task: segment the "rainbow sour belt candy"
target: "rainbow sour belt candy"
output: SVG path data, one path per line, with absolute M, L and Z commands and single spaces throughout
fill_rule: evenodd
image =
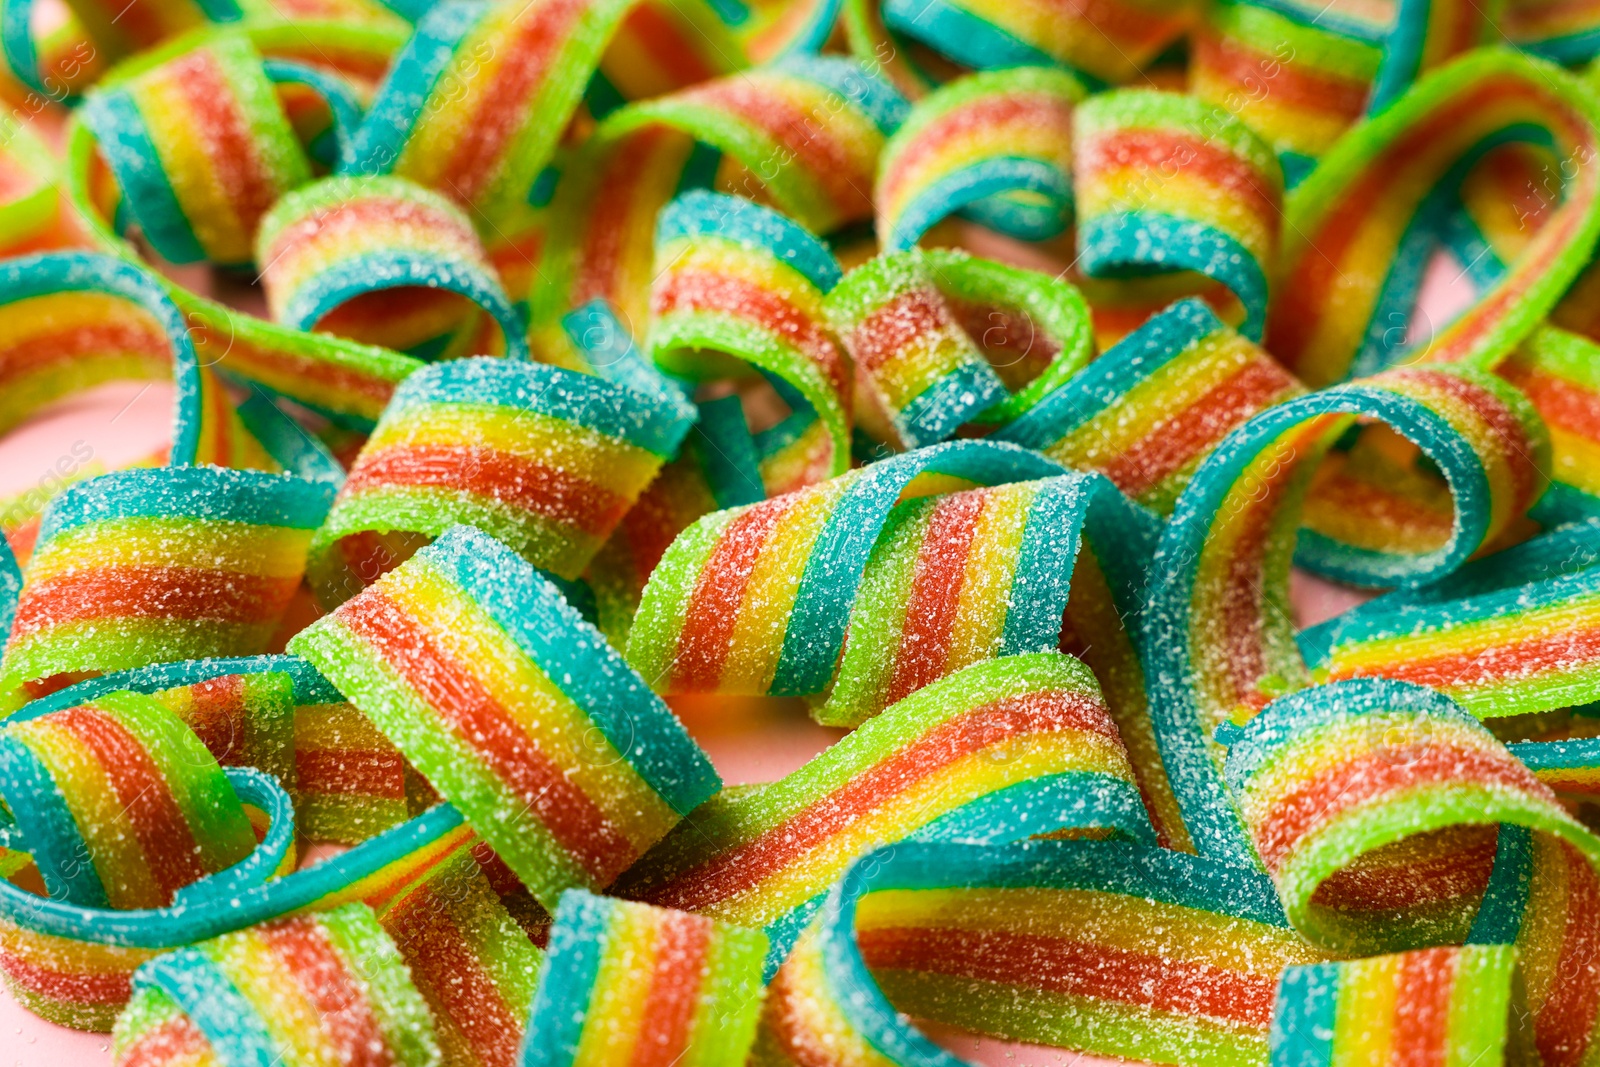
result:
M 443 1060 L 452 1067 L 515 1067 L 544 957 L 504 907 L 469 850 L 462 849 L 430 869 L 382 910 L 380 921 L 398 947 L 416 985 L 429 1004 Z
M 1360 679 L 1316 687 L 1279 698 L 1248 723 L 1228 750 L 1225 776 L 1260 859 L 1278 887 L 1289 921 L 1309 940 L 1335 951 L 1365 954 L 1462 940 L 1468 933 L 1495 856 L 1496 824 L 1529 827 L 1571 844 L 1595 862 L 1600 861 L 1600 838 L 1570 816 L 1547 788 L 1490 733 L 1445 696 L 1423 687 L 1381 679 Z
M 290 650 L 309 660 L 379 726 L 442 795 L 453 802 L 549 911 L 566 887 L 605 887 L 721 784 L 710 764 L 671 713 L 551 585 L 510 549 L 472 527 L 457 527 L 289 642 Z
M 285 115 L 254 47 L 240 33 L 220 32 L 199 46 L 92 93 L 79 114 L 98 139 L 101 153 L 122 192 L 123 202 L 145 237 L 163 257 L 178 264 L 204 260 L 227 265 L 249 264 L 260 219 L 279 197 L 311 179 L 310 164 Z
M 983 662 L 929 685 L 875 717 L 786 778 L 768 786 L 725 792 L 693 813 L 618 883 L 618 893 L 766 930 L 774 945 L 768 969 L 776 968 L 827 890 L 855 858 L 871 848 L 912 837 L 1004 841 L 1084 827 L 1114 831 L 1136 841 L 1152 841 L 1153 835 L 1120 738 L 1091 673 L 1077 660 L 1055 653 L 1039 653 Z
M 633 67 L 624 60 L 605 69 L 614 94 L 652 96 L 724 74 L 743 65 L 741 53 L 718 18 L 699 3 L 622 0 L 537 0 L 513 8 L 486 2 L 437 5 L 419 22 L 417 30 L 396 60 L 357 137 L 353 153 L 360 173 L 394 173 L 452 197 L 492 225 L 503 222 L 525 196 L 552 154 L 608 44 L 631 15 L 647 30 L 623 35 L 632 45 Z M 640 61 L 640 43 L 671 60 L 664 68 Z
M 860 427 L 870 435 L 899 449 L 918 448 L 952 436 L 957 428 L 1006 397 L 1005 387 L 961 325 L 936 284 L 929 263 L 915 250 L 877 257 L 850 272 L 827 296 L 827 319 L 854 361 Z
M 685 436 L 690 425 L 680 409 L 656 404 L 651 397 L 593 376 L 542 365 L 499 359 L 471 359 L 433 365 L 405 380 L 356 459 L 330 513 L 312 543 L 311 582 L 328 608 L 343 602 L 404 558 L 406 549 L 461 522 L 477 523 L 522 553 L 527 559 L 565 578 L 577 577 Z
M 1247 866 L 1255 861 L 1215 771 L 1222 752 L 1213 735 L 1220 724 L 1245 722 L 1273 697 L 1312 681 L 1294 642 L 1286 589 L 1291 559 L 1340 580 L 1366 585 L 1422 585 L 1448 574 L 1512 527 L 1543 490 L 1549 446 L 1527 400 L 1498 378 L 1453 367 L 1417 366 L 1304 396 L 1269 408 L 1238 428 L 1206 457 L 1178 500 L 1153 562 L 1141 643 L 1157 736 L 1191 834 L 1201 852 Z M 1359 415 L 1384 424 L 1367 426 L 1350 451 L 1329 451 Z M 1379 431 L 1381 446 L 1368 455 L 1361 442 Z M 1423 476 L 1417 457 L 1426 456 L 1438 473 Z
M 1266 319 L 1269 281 L 1275 269 L 1283 190 L 1282 170 L 1273 152 L 1239 121 L 1223 111 L 1188 96 L 1146 90 L 1124 90 L 1097 95 L 1076 109 L 1072 131 L 1079 267 L 1088 276 L 1125 276 L 1131 271 L 1162 273 L 1191 270 L 1226 285 L 1245 310 L 1240 332 L 1259 341 Z
M 311 534 L 326 513 L 333 487 L 295 477 L 208 467 L 130 469 L 88 480 L 65 490 L 46 512 L 19 601 L 16 620 L 0 668 L 0 684 L 8 689 L 69 673 L 114 670 L 211 655 L 246 655 L 263 651 L 301 580 Z
M 767 940 L 763 934 L 690 914 L 568 890 L 561 899 L 521 1061 L 522 1067 L 675 1067 L 711 1067 L 743 1063 L 752 1042 L 763 993 L 761 975 Z
M 182 888 L 242 861 L 254 849 L 255 837 L 233 785 L 195 735 L 178 718 L 147 695 L 124 692 L 106 694 L 92 703 L 60 710 L 0 729 L 0 791 L 53 898 L 91 907 L 130 909 L 167 906 Z
M 983 73 L 957 80 L 919 101 L 884 149 L 875 197 L 878 202 L 877 234 L 886 252 L 912 247 L 937 221 L 958 212 L 995 230 L 1021 239 L 1042 240 L 1063 232 L 1070 218 L 1072 203 L 1072 154 L 1071 127 L 1073 110 L 1087 94 L 1080 80 L 1057 69 L 1024 67 Z
M 1372 1067 L 1397 1067 L 1416 1063 L 1498 1065 L 1520 1063 L 1520 1058 L 1505 1057 L 1508 1047 L 1525 1056 L 1531 1035 L 1522 1033 L 1526 1010 L 1515 995 L 1516 953 L 1508 946 L 1441 947 L 1352 961 L 1288 968 L 1282 978 L 1273 1025 L 1272 1067 L 1336 1067 L 1358 1063 Z
M 286 1067 L 314 1067 L 321 1064 L 385 1063 L 398 1067 L 435 1067 L 441 1062 L 430 1014 L 393 944 L 365 905 L 349 904 L 334 910 L 268 923 L 163 955 L 145 965 L 134 977 L 135 993 L 113 1032 L 112 1055 L 117 1067 L 163 1067 L 197 1063 L 231 1067 L 281 1062 Z
M 676 199 L 661 212 L 656 225 L 656 277 L 651 287 L 650 356 L 665 372 L 695 380 L 749 375 L 746 365 L 788 383 L 815 415 L 815 425 L 781 455 L 768 459 L 767 485 L 783 492 L 841 473 L 848 468 L 851 390 L 850 367 L 828 327 L 822 298 L 839 283 L 840 270 L 830 251 L 817 238 L 783 216 L 742 199 L 697 191 Z
M 447 198 L 396 177 L 334 177 L 299 189 L 280 199 L 261 222 L 255 259 L 261 264 L 262 282 L 274 319 L 301 330 L 318 329 L 399 350 L 441 355 L 500 354 L 519 359 L 527 356 L 525 327 L 495 276 L 468 217 Z M 468 313 L 471 304 L 483 309 L 500 329 L 495 350 L 475 347 L 461 353 L 454 350 L 477 337 L 476 316 Z
M 931 1043 L 906 1017 L 940 1022 L 980 1033 L 1185 1067 L 1233 1067 L 1266 1063 L 1274 990 L 1282 969 L 1325 959 L 1285 925 L 1271 890 L 1246 871 L 1171 851 L 1100 841 L 1046 841 L 1010 846 L 907 842 L 861 858 L 834 887 L 814 922 L 770 986 L 752 1067 L 970 1067 L 969 1063 Z

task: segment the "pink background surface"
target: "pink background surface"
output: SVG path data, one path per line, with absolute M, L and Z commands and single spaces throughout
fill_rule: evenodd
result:
M 168 439 L 171 389 L 161 385 L 111 385 L 57 406 L 0 441 L 0 498 L 49 484 L 54 469 L 89 448 L 93 461 L 111 469 L 151 453 Z M 772 781 L 795 769 L 843 733 L 810 723 L 799 701 L 722 700 L 673 702 L 729 784 Z M 92 1067 L 110 1063 L 108 1035 L 80 1033 L 50 1024 L 26 1011 L 0 986 L 0 1067 Z M 1119 1062 L 1056 1049 L 1032 1048 L 978 1039 L 958 1031 L 930 1030 L 930 1034 L 954 1052 L 986 1067 L 1098 1067 Z M 1471 290 L 1453 264 L 1440 259 L 1429 272 L 1414 329 L 1426 335 L 1471 299 Z M 1311 625 L 1365 598 L 1360 594 L 1296 573 L 1292 598 L 1300 625 Z

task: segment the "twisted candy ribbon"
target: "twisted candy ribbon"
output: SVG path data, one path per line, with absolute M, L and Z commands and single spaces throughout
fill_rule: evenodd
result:
M 772 942 L 768 971 L 776 969 L 827 892 L 854 859 L 875 847 L 910 838 L 1010 841 L 1065 830 L 1097 828 L 1147 842 L 1153 837 L 1124 747 L 1090 672 L 1071 657 L 1041 652 L 978 664 L 928 686 L 888 709 L 783 780 L 762 788 L 725 792 L 702 806 L 625 876 L 617 892 L 767 930 Z
M 547 909 L 552 910 L 562 890 L 573 887 L 603 888 L 718 787 L 718 776 L 669 711 L 544 579 L 510 549 L 471 527 L 457 527 L 290 641 L 290 650 L 308 659 L 377 724 L 443 796 L 462 805 L 474 825 Z

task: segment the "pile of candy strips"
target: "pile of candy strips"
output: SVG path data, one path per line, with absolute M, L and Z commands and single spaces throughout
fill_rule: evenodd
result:
M 0 509 L 0 977 L 29 1012 L 107 1038 L 115 1067 L 958 1067 L 981 1038 L 1182 1067 L 1580 1067 L 1600 1063 L 1600 78 L 1598 0 L 141 0 L 0 0 L 0 433 L 117 380 L 170 386 L 170 444 L 120 470 L 95 462 Z M 834 729 L 820 755 L 770 784 L 726 786 L 679 711 L 706 721 L 767 709 Z M 1290 573 L 1365 591 L 1326 622 L 1296 625 Z M 1458 314 L 1418 325 L 1425 273 L 1457 272 Z

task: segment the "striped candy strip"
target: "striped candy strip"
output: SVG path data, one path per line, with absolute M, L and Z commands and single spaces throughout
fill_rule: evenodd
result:
M 33 0 L 6 0 L 0 25 L 0 42 L 5 68 L 27 88 L 49 100 L 73 104 L 84 81 L 103 72 L 108 63 L 132 55 L 217 19 L 238 16 L 238 9 L 232 2 L 212 3 L 201 0 L 74 0 L 67 8 L 67 22 L 55 32 L 37 33 Z M 74 65 L 63 68 L 61 58 L 75 59 Z
M 1007 396 L 1005 386 L 964 329 L 935 281 L 931 264 L 916 249 L 876 257 L 851 271 L 826 297 L 826 318 L 854 362 L 856 403 L 860 428 L 874 438 L 900 450 L 920 448 L 952 436 L 957 429 Z
M 768 965 L 777 967 L 828 890 L 855 859 L 873 848 L 912 838 L 1008 841 L 1070 829 L 1097 828 L 1142 841 L 1154 840 L 1124 746 L 1092 674 L 1077 660 L 1050 651 L 985 661 L 927 686 L 870 720 L 791 775 L 769 786 L 724 792 L 693 813 L 617 885 L 622 895 L 766 930 L 774 945 Z
M 1308 940 L 1336 951 L 1363 954 L 1458 942 L 1467 935 L 1495 860 L 1495 824 L 1522 826 L 1570 843 L 1593 862 L 1600 857 L 1600 839 L 1565 811 L 1547 788 L 1481 725 L 1445 695 L 1423 687 L 1384 679 L 1360 679 L 1311 688 L 1276 700 L 1248 724 L 1228 750 L 1225 776 L 1261 862 L 1276 884 L 1289 920 Z
M 1219 724 L 1246 721 L 1274 696 L 1308 684 L 1311 678 L 1295 644 L 1286 584 L 1291 560 L 1342 581 L 1366 585 L 1424 585 L 1451 572 L 1514 525 L 1543 488 L 1541 429 L 1525 401 L 1497 378 L 1456 368 L 1412 367 L 1280 403 L 1237 428 L 1207 456 L 1178 500 L 1155 556 L 1141 642 L 1164 759 L 1195 841 L 1238 864 L 1254 862 L 1215 773 L 1221 751 L 1211 739 Z M 1329 452 L 1358 416 L 1383 424 L 1388 433 L 1362 470 L 1362 453 Z
M 297 189 L 278 201 L 262 221 L 256 244 L 262 284 L 274 319 L 297 329 L 325 331 L 393 349 L 432 356 L 487 354 L 527 358 L 525 327 L 496 277 L 469 218 L 450 200 L 403 178 L 381 177 L 333 177 Z M 476 312 L 481 309 L 498 325 L 500 336 L 494 351 L 463 350 L 476 336 Z
M 652 284 L 648 350 L 653 361 L 667 373 L 693 381 L 748 375 L 754 370 L 786 382 L 810 408 L 826 433 L 813 454 L 801 458 L 791 489 L 843 473 L 848 468 L 851 409 L 850 366 L 829 329 L 822 298 L 839 283 L 840 272 L 832 253 L 817 238 L 780 214 L 739 198 L 696 190 L 673 201 L 661 212 L 656 225 L 656 276 Z
M 1072 208 L 1072 115 L 1087 93 L 1083 83 L 1064 70 L 1042 67 L 1019 67 L 970 75 L 945 85 L 918 102 L 885 147 L 876 191 L 878 239 L 886 252 L 910 248 L 935 224 L 955 212 L 1007 235 L 1027 240 L 1041 240 L 1061 234 L 1070 220 Z
M 1571 518 L 1600 515 L 1600 347 L 1584 336 L 1547 326 L 1538 329 L 1495 370 L 1527 396 L 1548 429 L 1552 446 L 1551 488 L 1534 515 L 1549 526 Z
M 457 527 L 290 641 L 290 650 L 308 659 L 383 730 L 442 796 L 460 805 L 470 821 L 548 910 L 566 887 L 603 888 L 719 786 L 717 775 L 678 722 L 556 590 L 513 551 L 473 527 Z
M 1544 0 L 1517 0 L 1509 4 L 1501 16 L 1501 25 L 1507 38 L 1523 49 L 1565 64 L 1580 63 L 1592 59 L 1600 48 L 1600 12 L 1590 3 L 1560 4 Z
M 1487 142 L 1518 140 L 1546 141 L 1559 159 L 1595 154 L 1600 104 L 1573 76 L 1539 60 L 1502 50 L 1484 50 L 1427 75 L 1383 113 L 1350 131 L 1288 200 L 1277 287 L 1268 330 L 1268 349 L 1313 388 L 1380 369 L 1398 357 L 1406 323 L 1433 239 L 1424 235 L 1429 214 Z M 1577 168 L 1570 182 L 1561 183 L 1560 202 L 1499 281 L 1482 293 L 1473 306 L 1405 355 L 1408 360 L 1493 365 L 1534 329 L 1581 271 L 1600 232 L 1599 184 L 1587 168 Z
M 76 252 L 59 252 L 0 261 L 0 425 L 0 430 L 10 431 L 47 404 L 106 381 L 171 381 L 174 394 L 171 444 L 166 457 L 174 464 L 271 465 L 238 423 L 231 403 L 210 368 L 199 360 L 181 311 L 164 293 L 154 275 L 122 260 Z
M 458 1067 L 516 1067 L 545 956 L 510 915 L 469 851 L 464 849 L 428 871 L 383 909 L 379 921 L 397 946 L 415 984 L 430 1008 L 443 1062 Z
M 173 713 L 148 696 L 123 691 L 10 726 L 0 732 L 0 790 L 51 896 L 87 907 L 129 909 L 167 906 L 182 888 L 244 860 L 256 842 L 234 787 L 194 733 Z
M 583 578 L 595 595 L 599 627 L 616 648 L 624 648 L 647 581 L 674 540 L 698 518 L 720 509 L 756 503 L 766 497 L 757 454 L 738 396 L 728 396 L 698 404 L 699 419 L 686 438 L 678 457 L 663 468 L 630 509 L 588 567 Z
M 1045 0 L 1005 3 L 994 0 L 888 0 L 883 5 L 883 20 L 890 29 L 919 41 L 962 66 L 983 70 L 1023 66 L 1068 67 L 1099 84 L 1131 81 L 1186 30 L 1193 17 L 1193 8 L 1183 0 L 1133 0 L 1087 8 Z
M 1592 568 L 1470 596 L 1439 595 L 1456 583 L 1450 579 L 1414 598 L 1399 593 L 1332 623 L 1301 644 L 1314 650 L 1309 660 L 1317 679 L 1333 681 L 1358 677 L 1385 677 L 1426 685 L 1446 693 L 1481 720 L 1562 709 L 1600 701 L 1600 635 L 1593 622 L 1600 599 L 1600 573 Z
M 1514 946 L 1521 965 L 1520 984 L 1525 993 L 1527 1015 L 1532 1016 L 1533 1047 L 1542 1063 L 1570 1067 L 1583 1063 L 1600 1044 L 1600 941 L 1594 934 L 1600 914 L 1600 877 L 1585 854 L 1564 840 L 1517 826 L 1500 826 L 1494 865 L 1468 942 Z M 1518 745 L 1513 748 L 1520 759 L 1534 745 Z
M 263 651 L 301 582 L 312 533 L 327 511 L 333 487 L 295 477 L 208 467 L 136 468 L 90 479 L 63 491 L 46 513 L 25 578 L 15 620 L 0 667 L 0 685 L 10 690 L 65 674 L 110 671 L 205 656 L 246 655 Z
M 132 973 L 154 956 L 252 925 L 305 911 L 321 911 L 355 900 L 382 907 L 423 872 L 475 840 L 453 808 L 443 805 L 403 825 L 314 865 L 258 885 L 197 894 L 172 907 L 157 910 L 115 911 L 80 907 L 31 893 L 10 881 L 0 880 L 0 973 L 20 1003 L 50 1020 L 80 1029 L 108 1031 L 132 992 Z
M 0 256 L 6 258 L 81 244 L 58 186 L 60 166 L 50 148 L 28 125 L 8 115 L 0 118 Z
M 1283 192 L 1282 170 L 1272 150 L 1231 114 L 1191 97 L 1142 89 L 1103 93 L 1077 108 L 1072 129 L 1079 268 L 1089 277 L 1192 271 L 1223 284 L 1236 296 L 1246 313 L 1240 332 L 1259 341 L 1265 323 L 1269 283 L 1276 265 Z
M 521 1059 L 522 1067 L 604 1067 L 625 1063 L 635 1067 L 699 1067 L 743 1063 L 751 1045 L 762 1002 L 762 963 L 768 947 L 764 934 L 699 916 L 595 895 L 574 888 L 563 894 L 550 935 L 550 947 L 531 1015 L 528 1037 Z
M 90 94 L 78 115 L 98 140 L 100 153 L 121 193 L 123 205 L 153 249 L 175 264 L 205 261 L 228 265 L 250 264 L 261 219 L 277 199 L 311 178 L 310 164 L 285 115 L 254 47 L 239 33 L 220 32 L 192 48 Z
M 112 1058 L 119 1067 L 213 1062 L 224 1067 L 281 1062 L 287 1067 L 308 1067 L 329 1063 L 378 1062 L 403 1067 L 431 1067 L 440 1063 L 440 1051 L 426 1002 L 418 992 L 394 944 L 366 906 L 353 903 L 330 911 L 267 923 L 172 952 L 146 963 L 135 976 L 135 993 L 112 1035 Z
M 78 683 L 28 703 L 5 721 L 16 722 L 92 700 L 106 693 L 126 689 L 150 694 L 181 717 L 224 766 L 253 766 L 272 775 L 292 794 L 298 833 L 306 839 L 352 845 L 399 824 L 426 806 L 401 753 L 305 660 L 284 654 L 164 663 L 106 674 Z
M 597 299 L 606 301 L 639 340 L 647 318 L 656 217 L 663 207 L 683 190 L 707 186 L 771 205 L 814 234 L 827 234 L 846 224 L 873 217 L 871 193 L 883 144 L 903 119 L 908 106 L 895 89 L 860 64 L 840 57 L 791 56 L 778 62 L 657 99 L 638 101 L 608 116 L 564 169 L 549 209 L 551 223 L 530 312 L 536 350 L 572 348 L 555 328 L 564 315 Z M 568 366 L 567 361 L 542 354 L 541 358 Z
M 541 0 L 511 7 L 485 2 L 438 5 L 425 15 L 393 65 L 353 144 L 357 173 L 392 173 L 445 194 L 491 225 L 503 220 L 525 199 L 579 103 L 589 76 L 598 68 L 608 84 L 625 98 L 659 94 L 725 74 L 741 65 L 739 48 L 710 9 L 685 0 L 638 3 L 627 0 Z M 605 47 L 620 33 L 617 55 L 604 62 Z
M 747 57 L 754 63 L 767 62 L 787 54 L 817 53 L 827 44 L 839 15 L 840 0 L 803 0 L 796 2 L 781 0 L 754 0 L 747 4 L 742 2 L 718 12 L 733 30 Z
M 1275 987 L 1282 970 L 1325 958 L 1286 926 L 1270 889 L 1247 871 L 1170 851 L 1101 841 L 1041 841 L 1009 846 L 908 842 L 863 857 L 845 874 L 771 985 L 751 1064 L 759 1067 L 968 1067 L 968 1062 L 938 1047 L 909 1022 L 912 1017 L 982 1034 L 1145 1062 L 1186 1065 L 1266 1064 Z
M 331 608 L 352 596 L 406 556 L 387 535 L 400 535 L 413 547 L 463 521 L 479 524 L 540 566 L 568 578 L 577 577 L 682 440 L 689 425 L 675 408 L 664 408 L 642 394 L 589 375 L 518 361 L 484 358 L 431 365 L 405 381 L 357 457 L 327 519 L 312 541 L 311 582 L 321 601 Z
M 1188 298 L 1162 311 L 998 432 L 997 438 L 1037 450 L 1072 469 L 1101 471 L 1131 499 L 1168 515 L 1204 457 L 1233 430 L 1260 412 L 1302 393 L 1300 385 L 1262 349 L 1223 323 L 1203 302 Z
M 1278 154 L 1288 186 L 1296 185 L 1343 133 L 1362 118 L 1383 53 L 1377 43 L 1336 33 L 1301 22 L 1265 5 L 1233 0 L 1213 5 L 1192 37 L 1188 90 L 1199 99 L 1233 113 Z
M 955 442 L 908 453 L 774 499 L 710 514 L 682 532 L 649 578 L 629 640 L 628 661 L 662 693 L 718 692 L 743 694 L 808 695 L 826 692 L 844 643 L 848 615 L 878 533 L 902 491 L 926 473 L 991 485 L 1061 474 L 1056 464 L 1016 447 L 986 442 Z M 941 487 L 924 479 L 924 493 Z
M 1287 968 L 1281 980 L 1273 1022 L 1272 1067 L 1326 1067 L 1358 1063 L 1381 1067 L 1420 1063 L 1453 1064 L 1498 1064 L 1512 1062 L 1507 1052 L 1527 1048 L 1529 1036 L 1516 1032 L 1525 1017 L 1514 988 L 1517 978 L 1517 953 L 1510 946 L 1470 946 L 1433 948 L 1350 961 Z

